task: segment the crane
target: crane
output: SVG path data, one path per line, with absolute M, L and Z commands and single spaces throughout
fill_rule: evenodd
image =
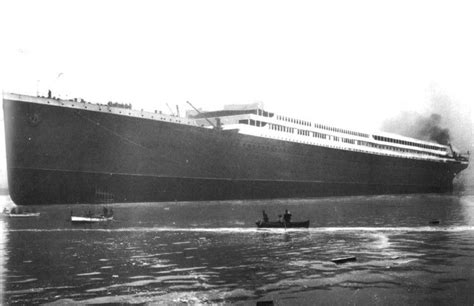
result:
M 216 129 L 218 129 L 218 127 L 212 122 L 207 118 L 205 117 L 203 118 L 212 126 Z M 188 101 L 186 101 L 190 106 L 200 114 L 202 114 L 202 112 L 200 111 L 195 107 Z

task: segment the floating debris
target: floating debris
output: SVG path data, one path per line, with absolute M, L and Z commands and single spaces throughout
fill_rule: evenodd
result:
M 354 256 L 349 256 L 345 257 L 337 258 L 330 260 L 333 262 L 337 264 L 340 264 L 348 262 L 356 261 L 356 257 Z

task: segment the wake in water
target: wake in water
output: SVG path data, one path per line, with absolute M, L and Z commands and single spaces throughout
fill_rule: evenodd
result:
M 118 228 L 66 228 L 44 229 L 9 229 L 8 232 L 201 232 L 221 234 L 236 233 L 261 233 L 282 234 L 290 232 L 297 233 L 319 233 L 342 232 L 398 232 L 457 232 L 474 231 L 474 226 L 465 225 L 467 226 L 434 226 L 412 227 L 322 227 L 303 229 L 269 229 L 247 228 L 240 227 L 220 228 L 184 228 L 162 227 L 140 227 Z

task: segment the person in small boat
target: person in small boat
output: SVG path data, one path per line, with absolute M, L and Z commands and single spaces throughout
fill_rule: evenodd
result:
M 269 222 L 269 220 L 268 216 L 265 211 L 266 210 L 262 210 L 263 220 L 264 223 Z
M 283 219 L 285 223 L 290 223 L 291 221 L 291 216 L 292 216 L 290 212 L 286 209 L 284 215 L 283 214 Z

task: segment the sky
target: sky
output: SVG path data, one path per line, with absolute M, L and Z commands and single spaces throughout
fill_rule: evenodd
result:
M 45 96 L 49 89 L 56 96 L 67 98 L 80 97 L 92 102 L 113 102 L 131 103 L 137 109 L 168 111 L 168 105 L 174 110 L 177 104 L 183 113 L 189 100 L 197 107 L 208 110 L 218 109 L 227 104 L 262 102 L 266 109 L 287 115 L 362 129 L 381 129 L 385 120 L 408 113 L 450 112 L 448 126 L 454 122 L 462 140 L 455 144 L 465 150 L 472 150 L 474 83 L 474 3 L 470 1 L 345 1 L 277 1 L 190 1 L 184 0 L 162 1 L 47 1 L 21 1 L 2 0 L 0 4 L 1 17 L 0 24 L 0 85 L 3 91 Z M 443 108 L 437 108 L 441 96 Z

